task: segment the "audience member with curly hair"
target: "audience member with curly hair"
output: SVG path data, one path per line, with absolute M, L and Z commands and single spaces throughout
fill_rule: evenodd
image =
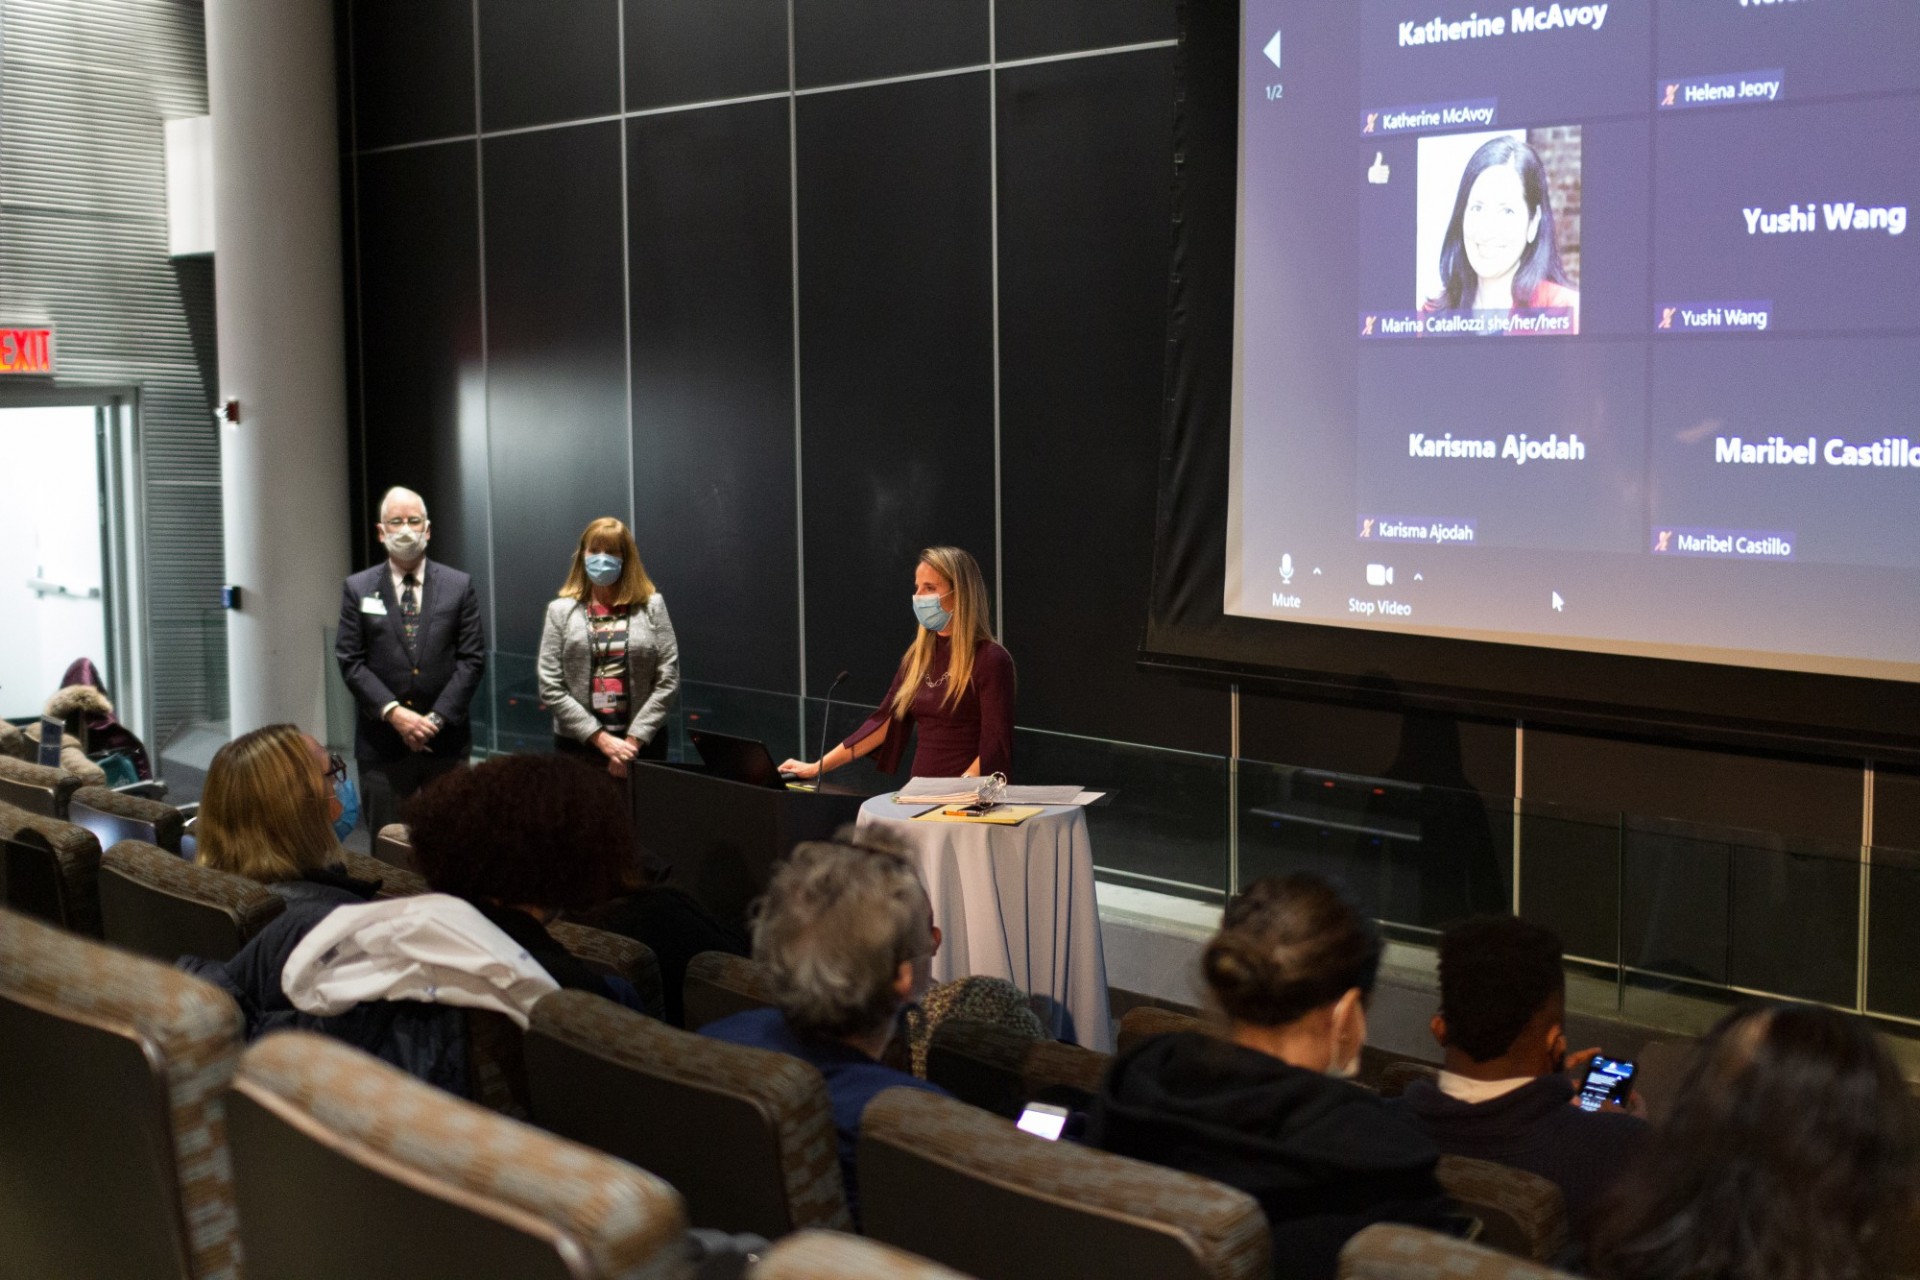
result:
M 562 987 L 592 991 L 644 1011 L 639 995 L 625 980 L 596 973 L 552 938 L 544 927 L 564 912 L 590 911 L 615 895 L 633 858 L 634 836 L 622 789 L 611 778 L 570 758 L 551 755 L 507 755 L 435 779 L 404 807 L 417 868 L 434 890 L 466 900 L 532 956 Z
M 1454 1221 L 1434 1174 L 1438 1153 L 1432 1144 L 1373 1094 L 1353 1084 L 1366 1034 L 1366 1009 L 1383 951 L 1378 929 L 1337 886 L 1313 874 L 1261 878 L 1235 899 L 1202 958 L 1207 989 L 1230 1023 L 1227 1037 L 1188 1032 L 1155 1037 L 1115 1061 L 1089 1115 L 1088 1140 L 1104 1149 L 1221 1181 L 1253 1194 L 1269 1218 L 1278 1275 L 1332 1280 L 1343 1243 L 1362 1228 L 1386 1220 L 1449 1230 Z
M 1570 1104 L 1577 1087 L 1575 1076 L 1593 1051 L 1569 1059 L 1564 1031 L 1565 983 L 1560 940 L 1550 931 L 1511 916 L 1477 917 L 1448 928 L 1439 944 L 1440 1006 L 1430 1025 L 1445 1059 L 1437 1082 L 1415 1081 L 1395 1104 L 1446 1153 L 1501 1163 L 1543 1176 L 1561 1187 L 1570 1220 L 1577 1226 L 1644 1141 L 1647 1125 L 1634 1114 L 1586 1112 Z
M 1600 1205 L 1588 1246 L 1588 1271 L 1604 1280 L 1845 1280 L 1891 1273 L 1882 1252 L 1895 1229 L 1905 1229 L 1920 1199 L 1920 1135 L 1916 1134 L 1912 1099 L 1897 1069 L 1864 1020 L 1818 1006 L 1788 1005 L 1739 1009 L 1726 1017 L 1703 1039 L 1667 1113 L 1635 1162 Z

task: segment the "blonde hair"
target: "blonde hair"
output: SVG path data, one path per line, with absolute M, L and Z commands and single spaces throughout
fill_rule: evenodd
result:
M 311 742 L 296 725 L 277 724 L 249 732 L 221 747 L 213 758 L 205 781 L 196 829 L 198 863 L 264 883 L 293 880 L 344 860 L 330 818 L 328 786 L 316 769 Z
M 612 589 L 612 607 L 623 610 L 647 605 L 657 589 L 646 572 L 631 533 L 623 522 L 613 517 L 601 517 L 589 523 L 580 537 L 568 576 L 559 592 L 560 596 L 585 602 L 591 599 L 593 585 L 586 574 L 585 559 L 592 548 L 603 547 L 622 558 L 621 576 Z
M 772 978 L 776 1004 L 796 1030 L 837 1037 L 868 1034 L 892 1020 L 900 1001 L 894 985 L 900 964 L 932 954 L 931 911 L 927 895 L 911 864 L 896 848 L 846 827 L 833 840 L 802 843 L 776 868 L 764 897 L 754 905 L 753 953 Z
M 978 650 L 992 639 L 986 588 L 978 564 L 968 552 L 957 547 L 937 546 L 922 550 L 918 560 L 947 580 L 954 596 L 947 688 L 941 704 L 948 708 L 955 706 L 969 687 Z M 931 668 L 936 646 L 936 633 L 922 626 L 903 658 L 904 674 L 890 710 L 894 719 L 903 719 L 911 707 L 918 689 Z

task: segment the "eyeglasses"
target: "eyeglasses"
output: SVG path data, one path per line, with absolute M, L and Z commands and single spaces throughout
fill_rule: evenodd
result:
M 328 782 L 335 785 L 346 780 L 348 774 L 347 767 L 341 756 L 336 753 L 330 753 L 328 757 L 328 766 L 325 776 Z
M 421 516 L 412 516 L 410 517 L 396 517 L 387 519 L 382 522 L 388 529 L 398 529 L 403 527 L 415 529 L 423 529 L 427 523 L 426 518 Z

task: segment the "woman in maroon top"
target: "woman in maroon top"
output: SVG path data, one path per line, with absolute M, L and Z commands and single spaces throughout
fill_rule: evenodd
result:
M 812 779 L 870 753 L 883 773 L 897 770 L 911 731 L 918 726 L 918 742 L 911 773 L 918 778 L 1010 774 L 1015 686 L 1014 664 L 1008 652 L 991 637 L 985 581 L 973 556 L 953 546 L 924 549 L 916 569 L 913 608 L 922 628 L 905 654 L 881 707 L 846 739 L 815 763 L 789 759 L 780 766 L 782 773 Z

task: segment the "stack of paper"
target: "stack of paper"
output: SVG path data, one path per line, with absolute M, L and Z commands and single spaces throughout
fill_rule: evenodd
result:
M 1007 785 L 1002 798 L 1003 803 L 1011 803 L 1048 806 L 1053 805 L 1070 805 L 1078 802 L 1083 790 L 1078 785 L 1054 786 L 1027 785 L 1023 786 Z
M 896 803 L 933 803 L 948 804 L 973 803 L 978 800 L 981 786 L 988 780 L 976 777 L 933 778 L 914 777 L 895 797 Z
M 956 778 L 914 778 L 894 797 L 897 803 L 959 804 L 977 802 L 988 779 L 960 777 Z M 998 803 L 1044 806 L 1086 804 L 1101 793 L 1088 793 L 1076 785 L 1054 786 L 1024 786 L 1006 785 L 998 799 Z

